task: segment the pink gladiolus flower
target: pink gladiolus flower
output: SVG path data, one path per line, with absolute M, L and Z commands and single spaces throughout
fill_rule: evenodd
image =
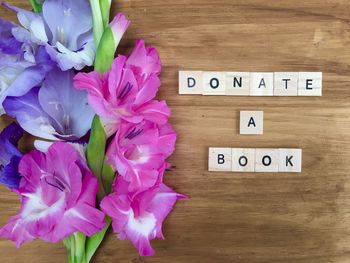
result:
M 154 74 L 159 76 L 161 69 L 161 62 L 158 53 L 156 49 L 152 47 L 146 47 L 144 42 L 141 38 L 141 40 L 137 40 L 136 45 L 133 51 L 129 57 L 126 62 L 127 66 L 130 67 L 138 78 L 138 83 L 143 83 L 150 76 Z
M 128 59 L 124 56 L 120 55 L 114 60 L 111 70 L 101 75 L 96 71 L 88 73 L 78 73 L 75 78 L 75 88 L 87 91 L 89 103 L 98 115 L 102 117 L 104 123 L 114 124 L 116 128 L 121 120 L 134 123 L 138 123 L 144 120 L 149 120 L 161 124 L 166 123 L 170 114 L 170 110 L 164 101 L 153 100 L 160 86 L 160 81 L 158 75 L 161 67 L 156 50 L 151 48 L 146 49 L 142 41 L 139 41 L 135 50 Z
M 130 183 L 129 189 L 130 191 L 143 190 L 153 186 L 157 181 L 159 175 L 158 171 L 165 161 L 167 157 L 171 155 L 174 150 L 176 139 L 176 134 L 169 123 L 167 124 L 159 126 L 156 124 L 148 121 L 144 121 L 138 124 L 126 123 L 121 124 L 114 138 L 107 151 L 107 160 L 109 164 L 113 166 L 124 179 Z
M 19 214 L 11 218 L 7 224 L 0 231 L 0 236 L 7 238 L 15 242 L 17 246 L 37 238 L 54 243 L 59 241 L 78 231 L 80 231 L 89 237 L 104 227 L 104 213 L 95 208 L 95 202 L 98 185 L 96 179 L 88 169 L 83 159 L 75 149 L 74 147 L 69 144 L 60 142 L 55 142 L 48 150 L 46 154 L 39 151 L 35 150 L 24 156 L 21 161 L 19 167 L 19 171 L 22 176 L 18 192 L 21 198 L 21 208 Z
M 150 240 L 157 238 L 164 239 L 162 232 L 162 226 L 163 222 L 172 209 L 177 200 L 186 196 L 176 193 L 164 184 L 160 183 L 153 187 L 141 193 L 136 194 L 128 192 L 128 183 L 120 176 L 116 181 L 113 187 L 115 192 L 105 197 L 101 203 L 101 209 L 112 218 L 112 226 L 114 231 L 121 240 L 129 239 L 138 250 L 141 256 L 152 256 L 154 251 L 150 244 Z M 164 165 L 161 172 L 162 174 L 164 171 Z

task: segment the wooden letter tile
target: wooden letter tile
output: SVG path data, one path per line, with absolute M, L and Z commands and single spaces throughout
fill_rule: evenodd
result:
M 255 149 L 253 148 L 233 148 L 232 151 L 232 171 L 237 172 L 254 172 L 255 170 Z
M 278 72 L 274 73 L 274 95 L 277 96 L 297 96 L 298 94 L 298 79 L 299 75 L 298 73 L 290 72 Z
M 261 149 L 257 148 L 256 150 L 255 161 L 255 172 L 278 172 L 279 170 L 279 149 Z
M 250 80 L 250 73 L 248 72 L 227 72 L 226 75 L 226 95 L 245 96 L 249 96 L 250 94 L 250 84 L 249 86 Z
M 259 134 L 263 134 L 263 111 L 240 111 L 240 134 L 249 135 Z
M 300 173 L 302 169 L 302 149 L 279 149 L 279 172 L 291 172 Z
M 300 72 L 299 74 L 298 87 L 298 96 L 322 96 L 322 72 Z
M 273 96 L 274 74 L 272 73 L 259 73 L 255 72 L 250 74 L 250 95 L 253 96 Z
M 203 72 L 203 80 L 204 90 L 203 95 L 225 95 L 226 91 L 225 74 L 226 76 L 225 72 Z
M 232 152 L 231 148 L 211 148 L 213 147 L 209 148 L 209 160 L 208 165 L 209 167 L 209 171 L 230 171 L 232 170 L 231 163 L 232 159 L 231 154 L 232 156 Z
M 179 94 L 202 94 L 203 92 L 202 79 L 202 71 L 179 71 Z

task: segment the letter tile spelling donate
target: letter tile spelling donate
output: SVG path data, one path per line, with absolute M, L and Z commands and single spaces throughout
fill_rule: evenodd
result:
M 297 96 L 298 94 L 298 80 L 299 74 L 295 72 L 276 72 L 274 75 L 274 96 Z
M 237 172 L 254 172 L 255 170 L 255 149 L 253 148 L 233 148 L 232 151 L 232 171 Z
M 179 94 L 202 94 L 203 92 L 202 77 L 202 71 L 179 71 Z
M 298 90 L 298 96 L 322 96 L 322 72 L 301 72 L 299 73 Z
M 279 172 L 292 172 L 299 173 L 301 172 L 302 154 L 302 150 L 300 149 L 279 149 Z
M 232 152 L 231 148 L 209 148 L 209 161 L 208 165 L 209 171 L 231 171 L 232 167 L 231 166 L 231 156 Z
M 191 94 L 214 95 L 241 96 L 322 96 L 322 72 L 264 72 L 216 72 L 194 71 L 179 71 L 179 94 Z
M 255 164 L 255 172 L 278 172 L 279 170 L 279 150 L 277 149 L 256 149 Z
M 248 72 L 226 72 L 226 95 L 247 96 L 251 95 L 250 94 L 250 73 Z
M 261 73 L 255 72 L 257 73 L 251 73 L 250 76 L 250 95 L 255 96 L 273 96 L 274 86 L 274 74 L 272 73 Z
M 226 77 L 224 72 L 204 72 L 203 75 L 203 84 L 204 86 L 203 95 L 225 95 L 226 93 Z
M 263 111 L 240 111 L 240 134 L 247 135 L 259 135 L 263 134 Z

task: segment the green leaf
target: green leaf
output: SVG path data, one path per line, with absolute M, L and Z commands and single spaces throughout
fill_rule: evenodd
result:
M 104 27 L 107 27 L 109 23 L 110 10 L 111 6 L 111 0 L 100 0 L 100 6 L 102 18 L 103 23 Z
M 100 42 L 97 49 L 95 61 L 95 70 L 100 71 L 98 72 L 102 73 L 110 69 L 111 66 L 113 61 L 116 49 L 115 41 L 114 40 L 114 36 L 111 28 L 107 27 L 104 31 Z
M 101 174 L 102 172 L 102 167 L 104 163 L 105 155 L 106 139 L 106 134 L 99 117 L 96 114 L 93 120 L 90 136 L 90 139 L 87 148 L 87 158 L 88 164 L 94 175 L 98 180 L 99 185 L 98 194 L 98 199 L 101 200 L 106 194 L 103 186 L 103 182 Z
M 92 13 L 93 21 L 93 29 L 95 45 L 98 46 L 99 44 L 99 42 L 103 33 L 104 28 L 102 15 L 101 11 L 100 4 L 99 0 L 90 0 L 90 4 Z
M 86 243 L 86 261 L 89 262 L 92 258 L 95 253 L 102 242 L 107 231 L 111 223 L 111 218 L 107 216 L 105 219 L 106 223 L 106 226 L 99 232 L 92 236 L 87 238 Z
M 34 11 L 34 12 L 39 13 L 43 12 L 42 11 L 42 4 L 37 2 L 36 0 L 29 0 L 30 3 Z

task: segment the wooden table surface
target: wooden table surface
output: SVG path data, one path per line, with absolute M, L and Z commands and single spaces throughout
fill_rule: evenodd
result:
M 170 160 L 173 166 L 166 176 L 166 182 L 176 190 L 191 196 L 190 200 L 180 201 L 164 225 L 165 241 L 152 241 L 157 253 L 153 258 L 141 258 L 128 241 L 119 241 L 111 232 L 92 262 L 155 262 L 159 263 L 268 262 L 312 263 L 333 262 L 341 263 L 350 262 L 350 69 L 350 2 L 346 0 L 191 0 L 119 0 L 113 2 L 113 12 L 122 11 L 133 21 L 121 44 L 120 52 L 125 53 L 130 51 L 136 38 L 142 38 L 159 49 L 163 65 L 162 87 L 158 97 L 167 100 L 173 112 L 171 122 L 178 133 L 177 149 Z M 323 71 L 323 97 L 211 97 L 178 95 L 178 72 L 182 70 L 257 71 Z M 233 147 L 299 147 L 303 149 L 303 172 L 299 174 L 209 173 L 207 169 L 208 146 Z M 18 251 L 10 241 L 0 240 L 0 262 L 20 263 L 63 262 L 67 259 L 62 244 L 47 244 L 39 240 L 25 245 Z M 264 110 L 264 135 L 254 136 L 243 136 L 238 134 L 239 110 Z M 0 187 L 0 225 L 18 210 L 17 196 Z M 1 7 L 0 17 L 15 20 L 13 14 Z M 26 150 L 31 148 L 31 138 L 27 136 L 21 147 Z M 11 3 L 29 9 L 27 2 L 14 0 Z M 3 116 L 0 121 L 1 129 L 11 121 Z

